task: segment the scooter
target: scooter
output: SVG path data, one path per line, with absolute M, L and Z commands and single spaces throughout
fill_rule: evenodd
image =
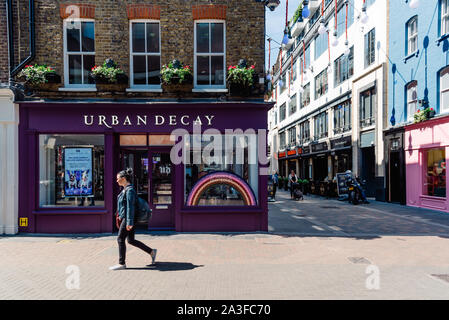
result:
M 356 179 L 352 178 L 348 180 L 347 179 L 348 195 L 348 202 L 353 204 L 356 205 L 360 203 L 360 202 L 367 203 L 369 202 L 364 199 L 364 198 L 362 194 L 362 184 L 364 185 L 367 183 L 364 181 L 361 182 L 363 183 L 359 183 Z

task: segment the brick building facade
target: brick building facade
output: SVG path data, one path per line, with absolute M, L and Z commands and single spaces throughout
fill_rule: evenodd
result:
M 266 231 L 268 227 L 267 191 L 266 162 L 256 161 L 267 144 L 256 133 L 245 136 L 246 145 L 242 163 L 212 162 L 201 159 L 200 163 L 174 163 L 170 152 L 177 141 L 170 140 L 173 129 L 183 129 L 188 138 L 182 141 L 187 147 L 194 138 L 194 124 L 202 124 L 201 133 L 212 128 L 224 134 L 227 129 L 267 130 L 266 114 L 271 104 L 264 102 L 265 20 L 265 6 L 253 0 L 205 1 L 170 0 L 166 1 L 37 1 L 12 0 L 14 59 L 14 68 L 31 54 L 31 43 L 34 35 L 35 53 L 28 65 L 43 64 L 52 67 L 61 78 L 61 83 L 48 86 L 31 87 L 16 76 L 15 81 L 24 85 L 24 95 L 16 95 L 12 110 L 17 119 L 9 124 L 18 134 L 2 136 L 17 141 L 11 165 L 18 163 L 18 168 L 1 168 L 19 181 L 13 195 L 0 193 L 4 199 L 14 199 L 12 231 L 46 233 L 108 233 L 114 231 L 119 188 L 115 180 L 117 172 L 130 166 L 135 171 L 132 180 L 139 197 L 149 202 L 153 210 L 153 219 L 140 227 L 149 230 L 206 231 Z M 193 68 L 193 89 L 174 92 L 165 89 L 159 80 L 160 68 L 175 59 Z M 113 59 L 129 78 L 125 89 L 112 89 L 96 84 L 87 76 L 92 66 L 101 65 L 107 59 Z M 242 58 L 255 68 L 254 86 L 250 90 L 236 94 L 226 81 L 228 67 L 239 63 Z M 29 4 L 34 2 L 34 34 L 31 30 Z M 202 142 L 200 151 L 205 152 L 207 146 Z

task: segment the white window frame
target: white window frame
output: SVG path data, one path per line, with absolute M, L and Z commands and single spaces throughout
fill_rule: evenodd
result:
M 413 120 L 415 112 L 418 110 L 418 83 L 417 81 L 413 81 L 406 86 L 406 95 L 407 115 L 407 119 L 409 120 Z M 412 94 L 413 94 L 413 90 L 416 94 L 416 99 L 413 99 L 413 95 L 411 100 L 409 100 L 409 91 L 412 90 Z M 414 110 L 410 110 L 412 105 L 414 105 Z
M 202 20 L 195 20 L 194 27 L 194 89 L 206 89 L 204 90 L 213 89 L 226 89 L 226 75 L 227 77 L 226 70 L 226 20 L 208 19 Z M 223 53 L 211 53 L 213 52 L 205 53 L 197 53 L 197 29 L 196 27 L 198 23 L 209 23 L 209 31 L 210 29 L 210 23 L 223 23 Z M 210 57 L 213 56 L 223 56 L 223 70 L 224 78 L 223 85 L 197 85 L 197 56 L 204 56 L 206 55 Z M 211 35 L 209 38 L 209 47 L 211 47 Z M 209 62 L 209 69 L 211 69 L 211 65 Z M 211 74 L 210 77 L 211 80 Z
M 69 84 L 69 61 L 68 59 L 69 53 L 67 50 L 67 24 L 72 22 L 79 22 L 81 25 L 81 22 L 94 22 L 94 36 L 95 34 L 95 19 L 81 18 L 68 18 L 63 20 L 63 38 L 64 60 L 64 87 L 59 89 L 71 88 L 90 89 L 95 89 L 96 87 L 95 83 L 93 84 Z M 96 52 L 86 52 L 80 51 L 79 54 L 83 56 L 84 55 L 93 55 L 95 58 Z M 83 59 L 81 59 L 82 67 L 81 65 L 81 70 L 83 70 Z M 82 41 L 82 34 L 80 34 L 80 41 Z M 77 53 L 75 52 L 70 52 L 70 54 Z M 95 43 L 95 37 L 94 40 Z
M 442 85 L 442 77 L 445 76 L 449 77 L 449 67 L 446 67 L 440 71 L 439 77 L 440 97 L 440 113 L 445 113 L 449 112 L 449 105 L 445 106 L 443 106 L 443 93 L 449 94 L 449 84 L 447 88 L 443 88 Z
M 414 16 L 414 17 L 410 19 L 407 23 L 407 55 L 410 55 L 414 53 L 418 50 L 418 16 Z M 415 31 L 412 35 L 411 33 L 411 27 L 413 23 L 416 23 Z M 412 40 L 414 40 L 415 46 L 416 47 L 412 50 L 411 46 Z
M 162 68 L 161 61 L 161 25 L 160 20 L 150 19 L 133 19 L 129 21 L 129 48 L 130 70 L 130 90 L 126 91 L 153 91 L 162 92 L 161 84 L 156 85 L 154 84 L 151 85 L 147 84 L 134 84 L 133 61 L 133 55 L 141 55 L 146 57 L 151 55 L 155 56 L 159 56 L 160 64 L 160 69 Z M 159 52 L 157 53 L 140 52 L 134 53 L 132 50 L 133 46 L 132 37 L 132 23 L 159 23 Z M 146 47 L 147 34 L 146 24 L 145 27 L 145 49 Z M 148 82 L 148 66 L 146 69 L 146 78 Z M 146 58 L 146 63 L 148 63 L 147 60 Z
M 448 34 L 449 34 L 449 30 L 446 30 L 446 25 L 445 21 L 448 20 L 449 20 L 449 0 L 441 0 L 441 4 L 440 6 L 441 14 L 440 12 L 441 18 L 441 26 L 440 24 L 441 30 L 441 36 Z M 446 10 L 446 12 L 443 11 Z

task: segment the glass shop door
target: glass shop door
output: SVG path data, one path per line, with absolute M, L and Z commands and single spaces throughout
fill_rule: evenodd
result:
M 124 170 L 128 168 L 132 168 L 134 173 L 131 181 L 136 191 L 138 196 L 142 198 L 146 201 L 149 201 L 149 166 L 148 149 L 121 149 L 120 156 L 120 160 L 121 166 L 120 170 Z M 136 224 L 136 229 L 141 229 L 148 230 L 148 222 L 144 224 Z
M 149 155 L 150 163 L 150 170 L 151 174 L 150 179 L 150 206 L 153 211 L 152 219 L 149 226 L 150 230 L 175 230 L 174 190 L 174 167 L 170 159 L 170 148 L 156 147 L 150 147 Z

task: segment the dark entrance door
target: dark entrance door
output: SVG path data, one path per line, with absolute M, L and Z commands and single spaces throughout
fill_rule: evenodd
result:
M 362 156 L 361 179 L 366 181 L 366 197 L 375 197 L 376 195 L 375 167 L 375 151 L 374 147 L 369 147 L 365 148 L 361 148 Z
M 399 151 L 390 152 L 389 161 L 389 196 L 390 194 L 389 201 L 394 202 L 405 204 L 405 194 L 404 171 L 403 156 L 403 152 Z
M 137 193 L 137 195 L 147 201 L 149 200 L 148 185 L 148 175 L 149 171 L 148 154 L 148 150 L 136 149 L 121 149 L 120 160 L 121 166 L 121 170 L 128 168 L 132 168 L 134 173 L 131 181 Z M 136 229 L 148 229 L 148 223 L 140 225 L 136 223 Z
M 150 165 L 150 205 L 153 211 L 152 219 L 149 225 L 149 230 L 171 230 L 175 229 L 174 195 L 174 167 L 170 159 L 170 148 L 156 148 L 150 147 L 149 153 Z

